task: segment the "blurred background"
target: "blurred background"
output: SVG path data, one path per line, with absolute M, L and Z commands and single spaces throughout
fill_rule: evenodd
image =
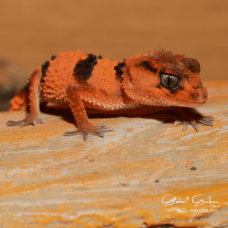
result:
M 8 109 L 8 103 L 3 104 L 3 100 L 8 99 L 6 93 L 9 94 L 9 98 L 13 96 L 15 90 L 24 85 L 31 72 L 60 51 L 75 50 L 79 49 L 87 53 L 93 52 L 97 55 L 120 61 L 133 55 L 157 49 L 162 49 L 170 51 L 175 54 L 183 54 L 188 57 L 197 59 L 201 65 L 201 77 L 203 81 L 216 80 L 228 80 L 228 75 L 225 69 L 228 63 L 228 0 L 203 0 L 197 1 L 169 0 L 97 0 L 85 0 L 81 1 L 75 0 L 14 0 L 6 1 L 0 0 L 0 104 L 2 110 Z

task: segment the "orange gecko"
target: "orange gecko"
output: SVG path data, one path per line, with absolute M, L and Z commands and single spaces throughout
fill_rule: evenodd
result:
M 114 61 L 91 54 L 87 54 L 78 50 L 76 51 L 61 52 L 56 56 L 52 56 L 51 60 L 46 62 L 36 70 L 32 74 L 26 87 L 20 91 L 11 101 L 11 110 L 17 110 L 23 105 L 27 105 L 29 112 L 26 118 L 20 121 L 8 121 L 7 126 L 26 126 L 30 124 L 45 123 L 40 117 L 40 112 L 39 105 L 40 101 L 46 101 L 69 104 L 75 118 L 77 126 L 77 131 L 63 133 L 67 136 L 82 134 L 85 142 L 90 134 L 104 137 L 105 132 L 114 130 L 111 126 L 107 127 L 103 122 L 95 126 L 89 122 L 85 108 L 89 108 L 103 110 L 112 110 L 133 108 L 140 105 L 163 106 L 175 106 L 182 117 L 179 121 L 175 121 L 174 126 L 182 124 L 185 131 L 190 123 L 198 132 L 199 128 L 199 123 L 206 125 L 213 126 L 213 122 L 214 118 L 210 116 L 206 117 L 200 114 L 195 113 L 192 108 L 201 106 L 207 101 L 208 97 L 207 90 L 203 86 L 199 75 L 200 71 L 200 64 L 195 59 L 187 58 L 182 55 L 174 55 L 170 52 L 162 50 L 136 55 L 120 62 Z

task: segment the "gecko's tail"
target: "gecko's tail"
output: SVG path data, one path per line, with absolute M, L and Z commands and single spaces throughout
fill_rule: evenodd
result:
M 15 96 L 11 99 L 10 103 L 10 107 L 9 111 L 13 111 L 20 110 L 23 106 L 27 107 L 28 101 L 27 90 L 28 92 L 27 86 L 25 86 L 25 87 L 17 92 Z

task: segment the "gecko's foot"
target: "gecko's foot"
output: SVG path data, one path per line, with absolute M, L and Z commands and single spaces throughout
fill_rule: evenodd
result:
M 184 108 L 180 113 L 182 116 L 182 120 L 177 120 L 174 122 L 174 126 L 180 125 L 184 125 L 183 126 L 182 130 L 184 131 L 188 128 L 188 124 L 191 124 L 196 131 L 199 131 L 199 124 L 202 124 L 213 127 L 213 121 L 215 120 L 214 117 L 210 116 L 203 116 L 195 110 L 189 109 Z M 188 111 L 188 112 L 185 111 L 189 110 Z
M 94 126 L 91 124 L 89 124 L 90 127 L 91 128 L 85 131 L 78 130 L 76 131 L 66 132 L 62 135 L 67 136 L 73 136 L 75 135 L 82 134 L 84 142 L 85 141 L 87 141 L 88 137 L 89 134 L 96 135 L 100 137 L 104 137 L 105 133 L 107 132 L 114 131 L 114 128 L 110 126 L 106 127 L 105 128 L 106 124 L 103 122 L 99 123 L 98 125 Z
M 40 118 L 36 119 L 31 118 L 29 114 L 24 120 L 18 121 L 13 121 L 9 120 L 7 123 L 7 126 L 18 126 L 23 127 L 31 124 L 35 126 L 37 124 L 41 123 L 45 123 L 45 121 L 44 120 Z

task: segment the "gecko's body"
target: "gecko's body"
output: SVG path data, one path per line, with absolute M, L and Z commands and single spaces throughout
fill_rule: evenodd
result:
M 182 55 L 173 55 L 172 53 L 159 50 L 142 55 L 137 55 L 121 62 L 114 61 L 91 54 L 88 55 L 78 50 L 74 52 L 70 51 L 66 52 L 60 52 L 58 56 L 54 56 L 48 61 L 32 73 L 26 88 L 19 93 L 11 101 L 11 110 L 19 109 L 24 103 L 20 98 L 27 94 L 27 104 L 29 107 L 29 114 L 24 120 L 16 122 L 12 121 L 8 121 L 7 125 L 15 125 L 24 126 L 44 122 L 40 119 L 39 102 L 41 100 L 59 103 L 65 103 L 69 105 L 73 113 L 78 127 L 77 131 L 64 133 L 67 135 L 73 135 L 81 133 L 85 141 L 89 133 L 104 137 L 105 131 L 112 131 L 113 127 L 107 127 L 102 123 L 96 126 L 89 123 L 85 108 L 90 108 L 104 110 L 112 110 L 129 108 L 133 108 L 139 105 L 174 106 L 191 108 L 203 105 L 207 99 L 207 93 L 206 88 L 202 86 L 201 80 L 199 76 L 200 66 L 198 62 L 194 59 L 186 58 Z M 208 117 L 198 116 L 197 119 L 193 119 L 189 122 L 181 121 L 175 123 L 176 125 L 180 123 L 184 125 L 183 129 L 187 128 L 188 123 L 192 124 L 195 129 L 198 130 L 198 125 L 195 121 L 208 125 L 213 126 L 213 117 Z M 182 108 L 181 114 L 191 116 L 191 110 Z

